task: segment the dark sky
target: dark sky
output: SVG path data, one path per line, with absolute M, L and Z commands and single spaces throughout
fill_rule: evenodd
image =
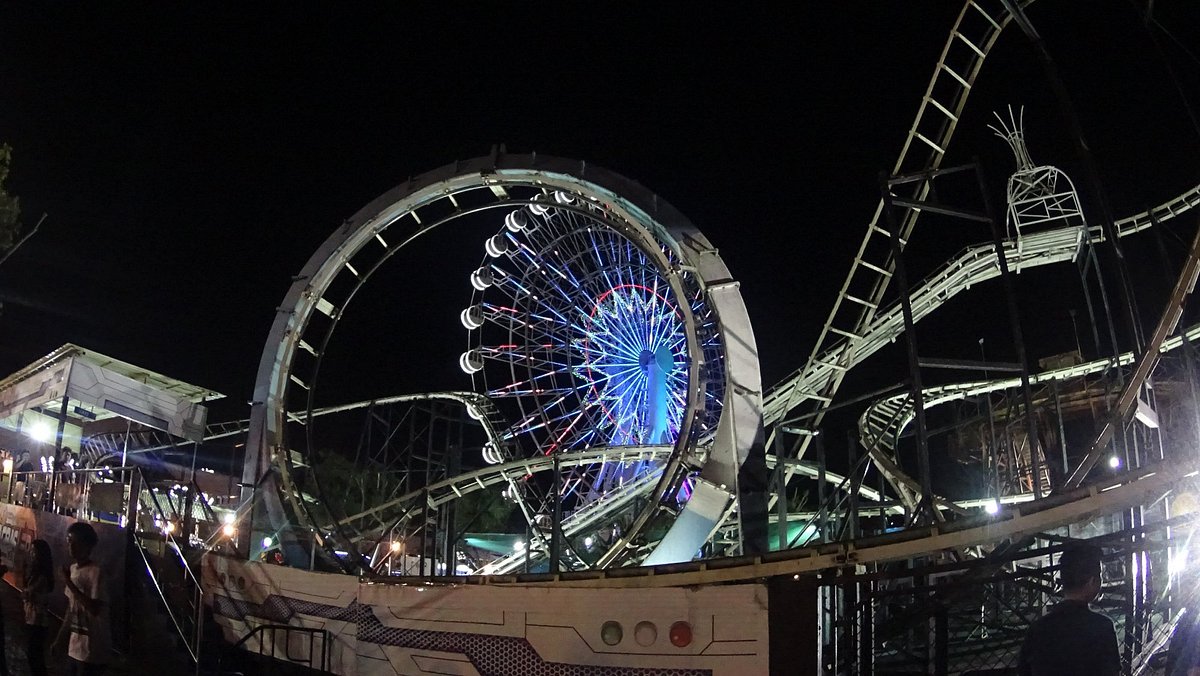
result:
M 488 152 L 491 145 L 584 159 L 642 182 L 688 215 L 716 244 L 742 285 L 759 341 L 766 385 L 802 364 L 836 295 L 878 197 L 877 173 L 892 166 L 958 8 L 958 2 L 792 3 L 793 7 L 674 4 L 666 6 L 473 3 L 439 13 L 405 8 L 344 12 L 314 4 L 247 10 L 210 4 L 165 9 L 147 4 L 8 3 L 0 11 L 0 140 L 15 148 L 10 190 L 22 198 L 27 223 L 49 213 L 42 231 L 0 269 L 0 373 L 8 373 L 69 341 L 226 393 L 232 401 L 219 417 L 243 416 L 268 328 L 292 276 L 341 221 L 407 176 Z M 1200 64 L 1160 31 L 1164 60 L 1129 0 L 1065 3 L 1042 0 L 1030 12 L 1063 70 L 1117 216 L 1160 202 L 1200 182 L 1200 136 L 1186 114 L 1184 99 L 1200 112 Z M 456 314 L 471 298 L 467 275 L 482 256 L 483 231 L 474 236 L 434 236 L 380 281 L 335 338 L 325 403 L 372 395 L 469 386 L 453 360 L 467 340 Z M 1027 40 L 1014 28 L 1002 36 L 968 107 L 951 161 L 982 157 L 997 200 L 1012 166 L 1005 147 L 984 128 L 992 109 L 1024 103 L 1034 159 L 1065 167 L 1083 184 L 1060 114 Z M 1157 18 L 1181 44 L 1200 52 L 1200 12 L 1192 0 L 1158 0 Z M 961 247 L 987 239 L 987 231 L 930 231 L 915 278 Z M 1034 357 L 1065 350 L 1061 308 L 1031 329 Z M 966 331 L 937 345 L 944 354 L 974 355 L 976 334 Z M 962 301 L 947 311 L 960 313 L 946 331 L 983 312 L 978 302 Z M 1025 293 L 1044 297 L 1043 278 L 1027 275 Z M 1182 96 L 1166 72 L 1168 62 L 1178 75 Z

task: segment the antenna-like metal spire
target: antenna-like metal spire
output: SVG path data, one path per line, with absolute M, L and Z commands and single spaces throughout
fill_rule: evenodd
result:
M 1018 116 L 1014 116 L 1012 106 L 1008 105 L 1008 122 L 998 113 L 994 113 L 1000 127 L 989 125 L 990 129 L 998 136 L 1007 142 L 1014 154 L 1017 165 L 1017 171 L 1029 170 L 1034 166 L 1025 141 L 1023 120 L 1024 116 L 1024 106 L 1020 107 Z

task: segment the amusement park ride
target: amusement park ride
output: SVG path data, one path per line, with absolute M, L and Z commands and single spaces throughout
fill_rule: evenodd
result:
M 1144 212 L 1119 219 L 1084 212 L 1076 187 L 1063 171 L 1032 161 L 1021 119 L 1011 113 L 995 129 L 1016 158 L 1004 209 L 989 204 L 980 166 L 943 164 L 964 109 L 996 39 L 1014 24 L 1040 47 L 1021 0 L 968 0 L 954 24 L 896 162 L 880 183 L 881 198 L 818 338 L 800 369 L 764 389 L 752 325 L 738 283 L 713 244 L 675 207 L 629 179 L 581 161 L 504 152 L 439 168 L 387 191 L 337 228 L 301 269 L 279 309 L 260 362 L 249 421 L 210 434 L 248 433 L 236 537 L 205 573 L 224 627 L 245 629 L 268 602 L 228 583 L 248 564 L 289 612 L 260 617 L 310 627 L 351 618 L 288 594 L 310 584 L 358 589 L 329 602 L 348 613 L 397 583 L 389 608 L 419 602 L 418 591 L 443 589 L 447 618 L 459 609 L 453 594 L 489 594 L 480 604 L 514 609 L 514 592 L 573 608 L 590 589 L 638 594 L 691 590 L 717 600 L 684 601 L 691 618 L 725 602 L 771 604 L 751 657 L 673 658 L 660 645 L 688 645 L 698 623 L 650 623 L 595 623 L 599 644 L 577 629 L 592 651 L 633 646 L 622 663 L 570 656 L 558 660 L 685 673 L 746 673 L 790 656 L 800 673 L 970 672 L 1011 667 L 1022 629 L 1052 600 L 1054 561 L 1065 543 L 1086 537 L 1107 547 L 1105 600 L 1118 625 L 1128 672 L 1145 671 L 1189 601 L 1181 580 L 1195 517 L 1197 442 L 1195 348 L 1200 328 L 1178 326 L 1200 266 L 1200 238 L 1191 244 L 1153 331 L 1144 336 L 1132 308 L 1123 239 L 1152 231 L 1200 204 L 1200 185 Z M 462 271 L 466 348 L 458 362 L 474 389 L 376 397 L 359 403 L 326 407 L 317 396 L 324 356 L 361 290 L 412 243 L 432 231 L 486 220 L 496 224 L 476 269 Z M 1015 290 L 1018 272 L 1074 265 L 1097 338 L 1091 359 L 1081 349 L 1037 365 L 1026 354 Z M 939 361 L 921 353 L 914 327 L 953 299 L 999 277 L 1015 362 Z M 920 221 L 933 217 L 973 224 L 980 240 L 917 281 L 906 267 L 907 247 Z M 905 346 L 910 374 L 904 388 L 844 401 L 837 398 L 849 373 L 898 340 Z M 319 426 L 357 415 L 364 419 L 351 490 L 333 480 Z M 845 409 L 860 413 L 847 457 L 831 461 L 826 420 Z M 974 494 L 936 481 L 940 453 L 971 469 Z M 942 202 L 946 181 L 972 186 L 981 209 Z M 970 374 L 958 382 L 925 386 L 921 376 L 936 368 Z M 775 613 L 808 604 L 800 630 L 778 626 Z M 446 643 L 435 651 L 468 656 L 454 664 L 484 670 L 468 646 Z M 287 567 L 252 565 L 266 550 L 279 550 Z M 713 610 L 709 639 L 717 643 L 723 610 Z M 391 652 L 375 662 L 406 674 Z M 763 590 L 731 601 L 746 585 Z

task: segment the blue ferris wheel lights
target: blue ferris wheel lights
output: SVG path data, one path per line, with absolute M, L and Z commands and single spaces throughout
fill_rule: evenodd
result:
M 684 397 L 674 395 L 683 393 L 686 383 L 676 365 L 676 353 L 684 350 L 683 326 L 675 307 L 655 289 L 642 284 L 624 283 L 612 287 L 598 297 L 585 322 L 584 336 L 574 341 L 584 361 L 575 374 L 589 383 L 611 425 L 608 443 L 615 445 L 672 443 L 677 435 Z

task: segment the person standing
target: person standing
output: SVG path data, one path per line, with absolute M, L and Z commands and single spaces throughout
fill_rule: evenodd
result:
M 111 639 L 108 615 L 109 607 L 102 571 L 97 563 L 91 559 L 91 554 L 98 542 L 98 535 L 92 526 L 84 522 L 76 522 L 67 528 L 68 552 L 74 563 L 64 567 L 62 572 L 68 600 L 67 614 L 53 646 L 56 651 L 69 631 L 68 654 L 70 665 L 69 673 L 76 676 L 95 676 L 103 673 L 111 652 Z
M 31 454 L 28 450 L 22 450 L 19 455 L 16 464 L 15 471 L 18 473 L 31 473 L 36 471 L 36 467 L 32 461 Z
M 48 543 L 40 538 L 32 542 L 32 556 L 27 565 L 24 576 L 24 589 L 22 594 L 27 635 L 27 653 L 31 676 L 45 676 L 47 672 L 45 657 L 45 642 L 48 629 L 48 600 L 54 586 L 54 574 L 51 550 Z
M 1018 658 L 1018 673 L 1022 676 L 1045 676 L 1067 674 L 1087 674 L 1091 676 L 1118 676 L 1120 672 L 1120 658 L 1114 626 L 1111 620 L 1089 608 L 1089 603 L 1096 598 L 1101 590 L 1101 553 L 1099 548 L 1091 545 L 1076 545 L 1063 552 L 1060 558 L 1060 579 L 1064 599 L 1033 624 L 1028 630 Z

